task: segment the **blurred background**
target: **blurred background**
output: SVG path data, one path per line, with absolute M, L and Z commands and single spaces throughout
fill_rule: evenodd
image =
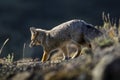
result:
M 89 23 L 93 24 L 94 25 L 102 25 L 102 12 L 110 13 L 110 16 L 115 17 L 117 18 L 115 19 L 119 19 L 120 13 L 119 5 L 120 1 L 118 0 L 91 0 L 93 1 L 89 0 L 0 0 L 0 46 L 2 46 L 2 45 L 7 38 L 9 38 L 10 39 L 3 49 L 2 53 L 0 55 L 1 58 L 5 57 L 9 54 L 15 53 L 14 54 L 14 60 L 17 60 L 22 58 L 24 52 L 24 57 L 31 58 L 41 58 L 42 52 L 43 54 L 42 47 L 38 46 L 39 47 L 30 48 L 28 47 L 30 40 L 30 33 L 29 28 L 32 26 L 41 28 L 46 29 L 50 29 L 66 21 L 77 18 L 78 19 L 82 19 Z M 24 43 L 26 44 L 24 49 L 25 49 L 23 53 L 23 47 Z

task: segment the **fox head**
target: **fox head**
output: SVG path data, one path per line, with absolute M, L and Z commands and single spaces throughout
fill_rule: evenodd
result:
M 30 27 L 31 35 L 31 41 L 29 46 L 31 47 L 39 45 L 41 45 L 43 41 L 45 34 L 44 30 L 40 29 L 37 29 L 33 27 Z

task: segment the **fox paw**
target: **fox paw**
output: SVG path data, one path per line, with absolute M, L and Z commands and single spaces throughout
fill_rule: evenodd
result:
M 61 60 L 68 60 L 72 57 L 65 57 Z

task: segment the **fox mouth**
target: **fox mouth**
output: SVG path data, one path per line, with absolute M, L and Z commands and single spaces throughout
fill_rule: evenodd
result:
M 30 48 L 34 46 L 35 44 L 34 45 L 32 41 L 29 45 Z
M 30 48 L 38 45 L 41 45 L 41 42 L 39 41 L 36 42 L 32 41 L 31 42 L 29 45 Z

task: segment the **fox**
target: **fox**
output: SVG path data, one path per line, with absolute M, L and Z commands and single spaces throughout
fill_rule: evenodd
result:
M 31 27 L 30 26 L 31 37 L 31 41 L 29 45 L 31 47 L 41 45 L 43 48 L 43 55 L 41 61 L 42 62 L 43 62 L 47 61 L 50 56 L 51 52 L 56 49 L 58 49 L 62 50 L 63 54 L 63 60 L 69 59 L 70 58 L 69 55 L 67 45 L 72 42 L 73 43 L 77 46 L 77 52 L 75 52 L 75 54 L 71 57 L 72 59 L 78 57 L 76 56 L 80 55 L 81 50 L 81 46 L 85 46 L 91 49 L 92 49 L 92 47 L 90 41 L 97 37 L 101 36 L 102 34 L 102 32 L 96 28 L 91 24 L 88 23 L 83 20 L 77 19 L 72 19 L 74 20 L 70 20 L 59 25 L 52 28 L 53 29 L 47 30 L 39 28 Z

